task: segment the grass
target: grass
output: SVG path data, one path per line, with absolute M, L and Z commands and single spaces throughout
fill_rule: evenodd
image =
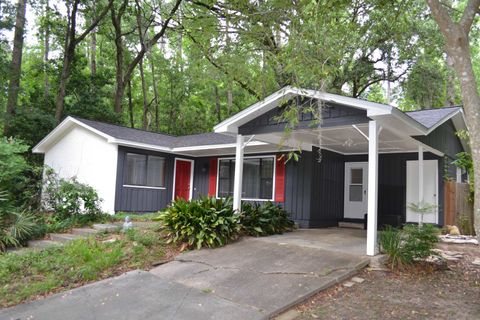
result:
M 29 250 L 21 253 L 8 253 L 0 255 L 0 307 L 5 307 L 48 294 L 80 286 L 86 283 L 117 275 L 129 270 L 140 268 L 148 269 L 157 261 L 169 258 L 174 248 L 166 243 L 159 233 L 152 230 L 130 230 L 126 233 L 78 240 L 70 242 L 63 246 L 49 248 L 42 251 Z M 108 239 L 116 239 L 112 242 L 103 242 Z
M 129 216 L 130 217 L 132 221 L 136 221 L 141 222 L 145 221 L 145 222 L 149 221 L 153 221 L 153 218 L 157 217 L 159 215 L 157 212 L 151 213 L 139 213 L 123 212 L 119 212 L 114 215 L 110 216 L 113 221 L 124 221 L 125 217 Z

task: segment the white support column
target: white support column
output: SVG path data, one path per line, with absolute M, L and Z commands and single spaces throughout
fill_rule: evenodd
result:
M 424 153 L 423 146 L 419 146 L 418 149 L 418 205 L 420 209 L 424 204 Z M 423 225 L 423 215 L 419 213 L 419 225 Z
M 237 135 L 236 147 L 235 168 L 234 181 L 233 204 L 233 209 L 239 212 L 241 209 L 242 186 L 243 170 L 243 165 L 244 143 L 244 138 L 241 134 Z
M 378 186 L 378 141 L 379 127 L 376 121 L 374 120 L 369 122 L 369 137 L 368 170 L 368 193 L 367 238 L 367 243 L 366 254 L 373 257 L 377 252 L 377 226 Z

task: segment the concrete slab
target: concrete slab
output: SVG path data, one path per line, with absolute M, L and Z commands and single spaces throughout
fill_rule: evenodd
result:
M 133 271 L 118 277 L 98 282 L 63 293 L 57 294 L 45 299 L 36 301 L 0 311 L 0 319 L 46 319 L 50 320 L 105 319 L 198 319 L 229 319 L 233 320 L 248 319 L 265 319 L 265 314 L 250 307 L 220 298 L 212 294 L 157 277 L 145 271 Z
M 201 290 L 207 290 L 217 296 L 262 310 L 269 316 L 274 316 L 301 301 L 322 290 L 353 276 L 361 268 L 368 264 L 368 258 L 339 251 L 332 251 L 321 249 L 317 246 L 296 244 L 299 240 L 286 234 L 275 239 L 263 238 L 247 238 L 221 248 L 187 252 L 180 255 L 174 261 L 151 270 L 152 274 Z

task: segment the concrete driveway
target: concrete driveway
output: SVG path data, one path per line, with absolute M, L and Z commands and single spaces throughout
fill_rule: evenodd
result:
M 108 279 L 47 298 L 0 311 L 0 319 L 193 319 L 265 319 L 273 316 L 316 293 L 349 277 L 368 264 L 369 260 L 364 254 L 365 231 L 342 229 L 297 230 L 283 235 L 261 238 L 246 238 L 222 248 L 192 251 L 181 254 L 173 261 L 149 271 L 134 271 L 116 278 Z

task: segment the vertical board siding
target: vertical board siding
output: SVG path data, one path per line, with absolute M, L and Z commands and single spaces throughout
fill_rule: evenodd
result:
M 301 154 L 299 161 L 289 160 L 286 165 L 285 176 L 285 198 L 284 209 L 292 214 L 292 219 L 298 223 L 300 227 L 304 228 L 309 227 L 310 217 L 310 203 L 311 199 L 312 183 L 313 160 L 312 152 L 304 151 Z
M 200 158 L 195 158 L 195 164 L 193 184 L 193 199 L 197 199 L 203 196 L 207 196 L 209 189 L 209 182 L 210 162 L 210 158 L 206 157 L 202 157 Z
M 339 220 L 343 219 L 344 199 L 344 156 L 327 150 L 321 150 L 319 154 L 319 148 L 314 148 L 313 152 L 314 154 L 313 164 L 312 187 L 310 227 L 323 227 L 336 226 Z

